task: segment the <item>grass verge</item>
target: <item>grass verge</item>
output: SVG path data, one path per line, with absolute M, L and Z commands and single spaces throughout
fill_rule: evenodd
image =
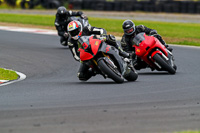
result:
M 135 24 L 138 25 L 142 24 L 150 28 L 155 29 L 156 29 L 161 36 L 163 36 L 164 40 L 168 43 L 187 45 L 200 46 L 200 35 L 199 37 L 200 29 L 200 24 L 188 23 L 182 23 L 164 22 L 144 21 L 138 21 L 134 20 Z M 0 13 L 0 22 L 16 23 L 32 25 L 44 26 L 49 26 L 54 27 L 55 15 L 37 15 L 17 14 L 8 14 Z M 122 36 L 123 32 L 122 28 L 122 24 L 124 20 L 99 18 L 91 18 L 93 17 L 89 18 L 89 21 L 92 26 L 105 28 L 108 32 L 110 34 L 112 34 L 116 36 Z
M 18 77 L 17 73 L 14 71 L 2 68 L 0 68 L 0 80 L 16 80 Z

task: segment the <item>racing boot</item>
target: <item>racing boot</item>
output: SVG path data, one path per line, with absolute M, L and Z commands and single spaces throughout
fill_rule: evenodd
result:
M 119 55 L 125 58 L 129 58 L 130 60 L 130 54 L 126 52 L 121 49 L 118 49 L 119 53 Z
M 62 37 L 61 36 L 60 41 L 61 45 L 64 46 L 68 46 L 68 40 L 66 38 Z
M 77 74 L 77 78 L 78 76 L 79 80 L 86 81 L 91 78 L 91 77 L 96 75 L 96 73 L 86 65 L 87 64 L 82 63 Z
M 112 35 L 107 35 L 106 38 L 106 42 L 111 45 L 118 49 L 119 53 L 119 55 L 125 58 L 130 58 L 130 54 L 122 50 L 122 47 L 121 49 L 120 44 L 118 44 L 114 36 Z
M 173 51 L 173 48 L 169 47 L 169 45 L 167 45 L 165 41 L 161 38 L 160 42 L 171 52 Z
M 173 50 L 173 48 L 169 47 L 170 46 L 166 44 L 165 46 L 171 53 Z

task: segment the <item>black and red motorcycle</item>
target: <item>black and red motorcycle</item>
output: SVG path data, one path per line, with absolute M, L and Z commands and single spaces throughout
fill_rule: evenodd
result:
M 144 33 L 138 33 L 133 39 L 133 45 L 132 45 L 135 49 L 135 53 L 137 57 L 138 57 L 149 66 L 153 70 L 155 69 L 159 71 L 166 71 L 171 74 L 175 74 L 176 72 L 177 67 L 174 63 L 174 58 L 172 52 L 171 52 L 163 45 L 161 43 L 158 39 L 153 36 L 148 36 Z
M 78 40 L 81 45 L 81 48 L 79 48 L 80 56 L 80 60 L 87 64 L 95 73 L 100 74 L 105 78 L 110 78 L 116 82 L 117 83 L 122 83 L 124 82 L 124 78 L 129 81 L 134 81 L 137 79 L 138 75 L 134 69 L 135 68 L 130 67 L 127 63 L 123 58 L 124 57 L 119 56 L 118 50 L 114 47 L 110 45 L 109 45 L 102 39 L 95 37 L 97 36 L 92 35 L 90 36 L 83 36 L 78 39 L 80 40 Z

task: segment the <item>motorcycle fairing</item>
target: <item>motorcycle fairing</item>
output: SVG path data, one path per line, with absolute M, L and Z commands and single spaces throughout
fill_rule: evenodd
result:
M 107 55 L 112 56 L 114 57 L 111 59 L 117 59 L 115 61 L 120 69 L 120 72 L 124 72 L 124 67 L 125 69 L 124 64 L 125 64 L 121 56 L 119 56 L 118 51 L 115 47 L 109 45 L 104 42 L 102 42 L 102 44 L 100 48 L 99 47 L 99 51 L 100 51 L 107 54 Z
M 82 36 L 84 37 L 81 37 L 79 41 L 81 44 L 83 48 L 79 48 L 80 56 L 81 61 L 83 61 L 91 59 L 97 54 L 99 47 L 101 43 L 101 40 L 95 39 L 92 38 L 95 36 L 89 36 L 91 37 L 86 36 Z
M 87 52 L 86 52 L 81 48 L 80 47 L 78 51 L 80 52 L 80 60 L 83 61 L 88 60 L 94 57 L 93 56 L 93 55 Z
M 157 53 L 161 54 L 159 55 L 166 54 L 164 55 L 168 57 L 168 53 L 164 45 L 162 45 L 158 39 L 152 36 L 148 36 L 144 33 L 139 33 L 133 40 L 133 42 L 136 44 L 132 46 L 136 48 L 135 49 L 136 55 L 146 62 L 148 64 L 151 66 L 155 67 L 154 61 L 152 57 Z
M 91 45 L 91 48 L 94 55 L 96 55 L 98 51 L 99 47 L 101 43 L 101 40 L 97 39 L 93 39 L 93 37 L 92 35 L 89 39 L 89 45 Z
M 149 49 L 150 48 L 155 44 L 155 38 L 152 36 L 148 36 L 145 34 L 139 34 L 138 38 L 137 36 L 135 36 L 139 39 L 137 41 L 133 40 L 137 45 L 133 45 L 134 48 L 135 46 L 136 55 L 140 57 L 144 56 L 147 52 Z

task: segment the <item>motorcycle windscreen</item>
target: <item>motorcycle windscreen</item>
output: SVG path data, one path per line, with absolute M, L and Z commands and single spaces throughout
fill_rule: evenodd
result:
M 87 52 L 86 52 L 81 48 L 80 47 L 78 51 L 80 52 L 80 59 L 81 61 L 90 60 L 92 57 L 93 59 L 93 55 Z
M 137 34 L 133 39 L 133 47 L 134 45 L 139 46 L 141 42 L 145 40 L 145 35 L 144 37 L 145 33 L 142 32 L 142 33 Z
M 101 40 L 95 39 L 93 39 L 93 36 L 89 38 L 89 43 L 91 46 L 92 51 L 94 55 L 96 55 L 98 51 L 99 47 L 101 43 Z
M 150 46 L 154 44 L 155 44 L 155 38 L 152 36 L 148 36 L 144 33 L 140 33 L 136 35 L 133 39 L 133 41 L 134 45 L 139 46 L 142 44 L 144 44 L 141 46 L 146 45 Z
M 144 33 L 138 33 L 140 34 L 136 35 L 134 39 L 133 40 L 133 41 L 135 45 L 132 46 L 136 48 L 135 49 L 136 55 L 140 56 L 144 56 L 149 48 L 151 48 L 151 46 L 155 44 L 155 38 L 152 36 L 148 36 Z

